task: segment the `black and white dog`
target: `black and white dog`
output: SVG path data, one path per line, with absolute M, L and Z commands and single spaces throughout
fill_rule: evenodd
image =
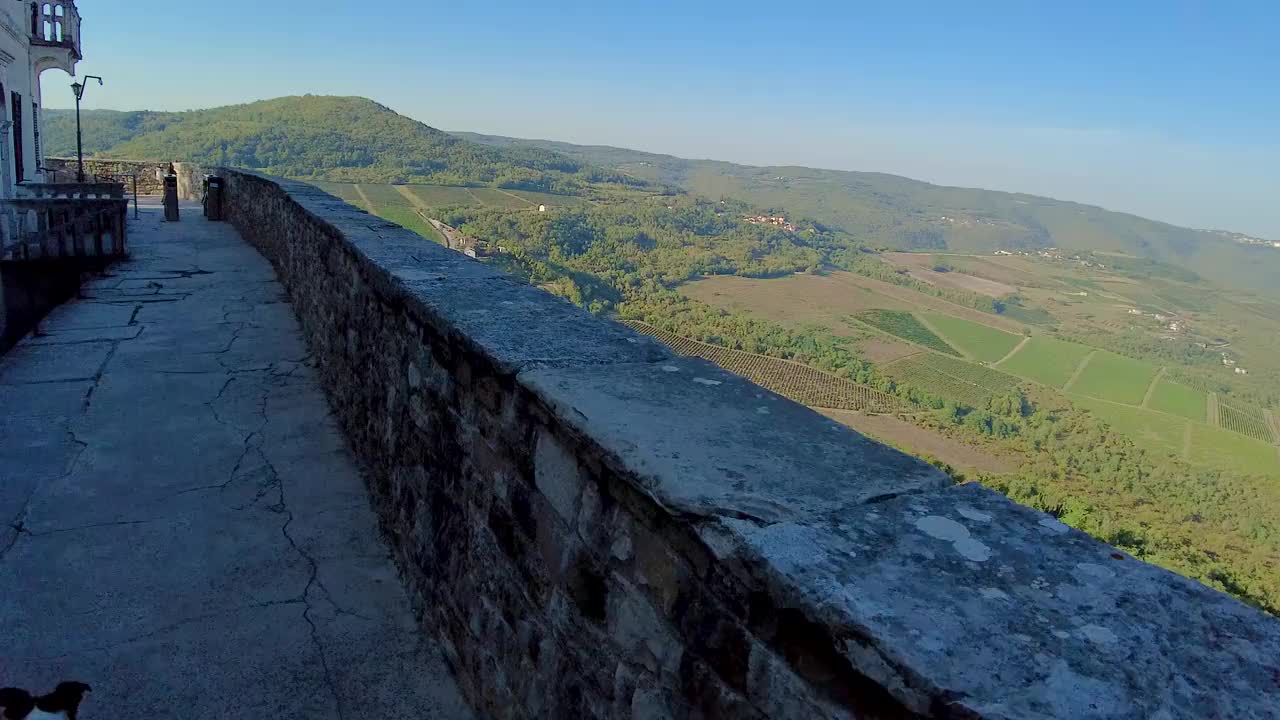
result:
M 4 708 L 3 717 L 7 720 L 76 720 L 83 694 L 91 690 L 90 685 L 80 682 L 71 681 L 59 683 L 53 692 L 34 698 L 29 691 L 16 688 L 0 688 L 0 708 Z

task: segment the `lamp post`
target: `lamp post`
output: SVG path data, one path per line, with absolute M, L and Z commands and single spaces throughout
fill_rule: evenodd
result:
M 82 139 L 80 112 L 80 104 L 87 85 L 77 82 L 70 85 L 75 96 L 76 104 L 77 142 L 77 153 L 78 165 L 77 180 L 80 184 L 85 182 L 85 178 L 83 162 Z M 101 87 L 103 80 L 100 76 L 86 75 L 84 80 L 96 79 Z

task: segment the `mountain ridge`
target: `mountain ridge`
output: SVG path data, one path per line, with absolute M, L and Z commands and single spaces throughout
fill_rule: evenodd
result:
M 397 113 L 367 98 L 301 95 L 193 111 L 82 111 L 86 155 L 113 155 L 125 159 L 183 158 L 201 163 L 249 167 L 280 175 L 350 182 L 480 184 L 574 193 L 590 182 L 627 182 L 627 179 L 550 151 L 529 148 L 499 149 L 467 141 Z M 51 155 L 74 153 L 74 114 L 70 111 L 48 110 L 44 130 L 46 150 Z
M 1258 238 L 1231 231 L 1189 228 L 1095 205 L 1018 192 L 940 185 L 887 173 L 790 166 L 752 166 L 717 160 L 698 160 L 604 145 L 586 145 L 454 131 L 455 135 L 479 143 L 507 148 L 538 147 L 711 197 L 725 196 L 790 212 L 886 248 L 922 251 L 985 252 L 1058 248 L 1081 252 L 1121 253 L 1172 264 L 1201 274 L 1225 286 L 1278 294 L 1273 278 L 1280 274 L 1280 248 Z
M 180 158 L 208 164 L 238 165 L 289 177 L 360 183 L 486 185 L 576 195 L 603 187 L 677 188 L 713 199 L 731 198 L 845 234 L 860 244 L 887 249 L 976 253 L 1056 247 L 1073 252 L 1119 253 L 1173 265 L 1199 274 L 1223 286 L 1280 296 L 1280 247 L 1243 241 L 1238 233 L 1192 229 L 1094 206 L 1028 194 L 937 185 L 890 174 L 788 166 L 750 166 L 715 160 L 695 160 L 610 146 L 591 146 L 438 130 L 366 98 L 306 95 L 185 112 L 84 111 L 86 153 L 136 159 Z M 74 116 L 71 111 L 48 110 L 42 135 L 49 155 L 74 153 Z

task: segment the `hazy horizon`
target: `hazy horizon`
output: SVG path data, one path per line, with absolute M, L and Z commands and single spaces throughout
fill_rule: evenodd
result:
M 588 14 L 552 4 L 533 14 L 515 3 L 483 8 L 425 5 L 397 9 L 397 22 L 372 32 L 368 9 L 341 3 L 232 1 L 194 23 L 192 10 L 149 0 L 99 13 L 106 3 L 82 0 L 86 54 L 80 71 L 106 77 L 86 93 L 85 108 L 183 110 L 307 93 L 365 96 L 436 128 L 632 149 L 753 165 L 785 165 L 888 173 L 944 185 L 1019 192 L 1096 205 L 1183 226 L 1227 230 L 1280 240 L 1280 99 L 1261 90 L 1280 73 L 1280 58 L 1266 51 L 1267 28 L 1280 26 L 1280 9 L 1257 3 L 1214 13 L 1151 3 L 1116 8 L 1100 4 L 1048 9 L 856 8 L 812 2 L 755 10 L 751 3 L 708 3 L 696 8 L 661 2 L 645 8 L 598 7 Z M 46 72 L 43 99 L 48 108 L 71 105 L 65 74 Z

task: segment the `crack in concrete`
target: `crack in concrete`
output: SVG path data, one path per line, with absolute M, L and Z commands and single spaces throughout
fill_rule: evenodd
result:
M 47 480 L 33 483 L 17 512 L 8 525 L 15 531 L 13 536 L 0 551 L 0 562 L 4 559 L 23 534 L 34 535 L 25 525 L 31 502 Z M 79 439 L 69 426 L 66 431 L 71 441 L 79 446 L 75 453 L 69 460 L 66 470 L 54 479 L 59 480 L 65 479 L 73 474 L 83 454 L 89 447 L 87 443 Z
M 99 386 L 108 364 L 116 352 L 119 346 L 123 340 L 116 340 L 111 343 L 111 346 L 106 355 L 92 379 L 92 385 L 88 388 L 83 402 L 82 413 L 87 413 L 91 406 L 93 394 Z
M 42 537 L 64 533 L 100 528 L 141 525 L 157 521 L 153 519 L 141 520 L 113 521 L 94 523 L 66 528 L 59 528 L 37 532 L 24 527 L 21 532 L 24 532 L 32 537 Z
M 122 646 L 159 636 L 189 625 L 236 613 L 272 607 L 300 604 L 301 600 L 295 597 L 281 600 L 264 601 L 203 614 L 182 619 L 134 636 L 106 645 L 79 648 L 75 651 L 77 654 L 85 652 L 110 652 Z M 24 657 L 9 657 L 14 660 L 47 660 L 66 657 L 70 654 L 61 654 L 52 656 Z M 96 609 L 88 614 L 112 609 L 108 607 Z
M 101 344 L 105 342 L 121 341 L 136 338 L 125 338 L 121 339 L 109 338 L 92 338 L 84 340 L 63 342 L 56 342 L 42 343 L 38 346 L 47 347 L 51 346 L 60 347 L 65 347 L 89 344 Z M 41 337 L 57 337 L 60 333 L 46 333 Z M 110 326 L 113 327 L 127 327 L 125 326 Z M 94 329 L 106 329 L 104 328 L 91 328 Z
M 142 305 L 160 303 L 168 303 L 177 302 L 187 299 L 190 294 L 185 295 L 176 295 L 161 297 L 157 296 L 152 298 L 144 299 L 132 298 L 134 299 L 108 300 L 104 298 L 96 298 L 83 300 L 87 304 L 116 305 Z
M 33 380 L 14 382 L 0 382 L 0 386 L 15 386 L 37 385 L 80 382 L 91 381 L 95 379 L 92 375 L 83 377 L 77 377 L 61 378 L 42 380 Z
M 319 578 L 319 567 L 317 561 L 299 545 L 289 532 L 289 525 L 294 521 L 294 515 L 288 508 L 283 483 L 276 477 L 279 493 L 279 506 L 287 518 L 281 528 L 282 534 L 295 552 L 309 564 L 310 576 L 301 596 L 305 607 L 301 616 L 310 628 L 311 639 L 317 650 L 320 659 L 326 682 L 334 698 L 336 711 L 340 720 L 345 720 L 345 715 L 342 696 L 337 687 L 330 665 L 327 651 L 320 637 L 319 630 L 311 615 L 312 607 L 310 597 L 311 587 L 318 586 L 325 598 L 336 611 L 340 610 Z M 274 465 L 266 461 L 271 473 L 275 475 Z

